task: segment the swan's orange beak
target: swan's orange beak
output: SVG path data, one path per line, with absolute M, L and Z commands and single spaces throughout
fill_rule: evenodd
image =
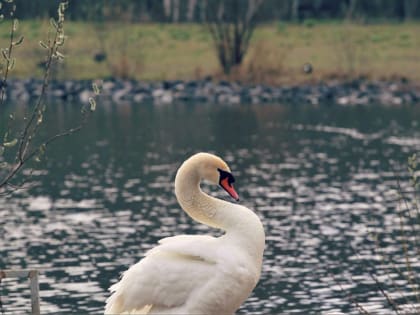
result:
M 237 201 L 239 201 L 239 196 L 237 192 L 235 190 L 231 182 L 230 182 L 228 177 L 224 178 L 225 179 L 220 180 L 220 184 L 223 189 L 234 199 Z

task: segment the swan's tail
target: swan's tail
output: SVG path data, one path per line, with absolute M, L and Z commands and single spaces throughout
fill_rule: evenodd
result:
M 150 310 L 152 309 L 152 305 L 146 305 L 140 309 L 127 310 L 124 306 L 124 300 L 121 296 L 114 293 L 114 294 L 109 297 L 106 302 L 105 311 L 105 315 L 115 315 L 119 314 L 124 315 L 122 314 L 130 315 L 128 314 L 144 315 L 149 314 Z
M 133 309 L 127 310 L 125 306 L 124 299 L 124 297 L 120 295 L 115 292 L 113 292 L 113 293 L 106 301 L 105 311 L 105 315 L 129 314 L 144 315 L 149 314 L 150 311 L 152 307 L 152 305 L 146 305 L 140 309 Z M 113 291 L 112 288 L 111 286 L 111 291 Z
M 105 313 L 105 315 L 121 314 L 124 310 L 124 301 L 123 297 L 114 292 L 113 292 L 111 296 L 106 300 Z

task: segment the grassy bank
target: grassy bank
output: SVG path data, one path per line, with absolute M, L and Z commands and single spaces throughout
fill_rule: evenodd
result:
M 373 79 L 404 77 L 420 83 L 420 36 L 420 23 L 367 25 L 354 25 L 343 23 L 319 23 L 315 21 L 301 25 L 278 23 L 262 26 L 256 30 L 244 66 L 232 76 L 240 79 L 278 84 L 285 83 L 293 83 L 337 77 L 349 77 L 366 76 Z M 148 80 L 175 79 L 195 79 L 210 75 L 220 75 L 220 71 L 210 36 L 204 26 L 196 25 L 120 24 L 96 25 L 80 22 L 66 22 L 66 33 L 68 37 L 64 50 L 66 60 L 53 75 L 57 78 L 85 79 L 117 76 Z M 20 21 L 19 33 L 25 36 L 24 44 L 16 48 L 15 55 L 17 61 L 12 77 L 39 77 L 42 72 L 41 65 L 44 53 L 38 42 L 44 39 L 49 25 L 47 20 Z M 8 29 L 4 21 L 0 33 L 0 47 L 8 46 Z M 315 71 L 309 75 L 303 74 L 302 67 L 305 62 L 311 62 Z M 103 62 L 96 62 L 93 56 L 104 51 L 108 56 Z

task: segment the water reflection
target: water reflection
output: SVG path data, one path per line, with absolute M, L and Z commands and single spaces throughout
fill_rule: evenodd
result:
M 215 152 L 229 161 L 237 179 L 237 189 L 245 205 L 255 210 L 263 220 L 268 235 L 262 278 L 255 291 L 239 311 L 244 314 L 318 314 L 325 311 L 340 310 L 348 314 L 358 314 L 357 309 L 351 305 L 350 296 L 374 312 L 386 314 L 387 303 L 378 292 L 374 281 L 368 274 L 375 269 L 380 280 L 387 283 L 392 279 L 396 299 L 414 301 L 412 296 L 404 297 L 399 292 L 408 292 L 407 281 L 392 267 L 405 265 L 400 246 L 391 235 L 399 235 L 400 218 L 397 213 L 395 170 L 403 169 L 408 154 L 419 150 L 420 129 L 416 122 L 420 115 L 419 108 L 339 107 L 320 108 L 278 105 L 250 106 L 185 105 L 180 104 L 168 106 L 144 106 L 128 105 L 99 107 L 91 122 L 83 132 L 58 142 L 48 153 L 48 158 L 32 176 L 30 188 L 0 201 L 1 234 L 0 247 L 0 268 L 38 268 L 43 270 L 41 281 L 42 312 L 46 314 L 52 312 L 99 313 L 103 308 L 108 286 L 117 280 L 118 274 L 136 261 L 162 237 L 186 233 L 220 233 L 191 221 L 179 208 L 173 194 L 173 181 L 177 167 L 187 156 L 198 151 Z M 28 289 L 25 281 L 8 281 L 1 284 L 2 300 L 6 315 L 29 309 Z M 47 133 L 53 133 L 79 118 L 78 107 L 67 104 L 50 108 Z M 381 238 L 381 248 L 393 257 L 392 264 L 375 254 L 375 241 L 369 233 L 386 229 L 388 237 Z M 420 271 L 420 262 L 409 247 L 415 270 Z M 218 197 L 225 198 L 224 193 L 216 189 L 205 187 Z

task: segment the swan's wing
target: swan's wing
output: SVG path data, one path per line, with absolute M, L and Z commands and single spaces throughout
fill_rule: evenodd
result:
M 195 236 L 187 235 L 181 235 L 177 236 L 169 237 L 159 240 L 160 245 L 150 250 L 146 255 L 147 256 L 156 252 L 169 252 L 175 254 L 189 256 L 199 258 L 207 262 L 212 263 L 216 262 L 217 256 L 216 258 L 217 253 L 215 244 L 216 240 L 213 236 L 199 235 Z
M 141 310 L 145 314 L 153 308 L 162 309 L 170 309 L 180 307 L 186 303 L 193 292 L 197 290 L 211 279 L 214 274 L 216 266 L 216 258 L 211 254 L 215 248 L 214 243 L 215 238 L 204 236 L 185 236 L 168 237 L 160 241 L 160 245 L 149 251 L 141 261 L 128 269 L 123 275 L 122 279 L 110 288 L 112 295 L 108 298 L 105 313 L 114 314 L 136 310 Z

